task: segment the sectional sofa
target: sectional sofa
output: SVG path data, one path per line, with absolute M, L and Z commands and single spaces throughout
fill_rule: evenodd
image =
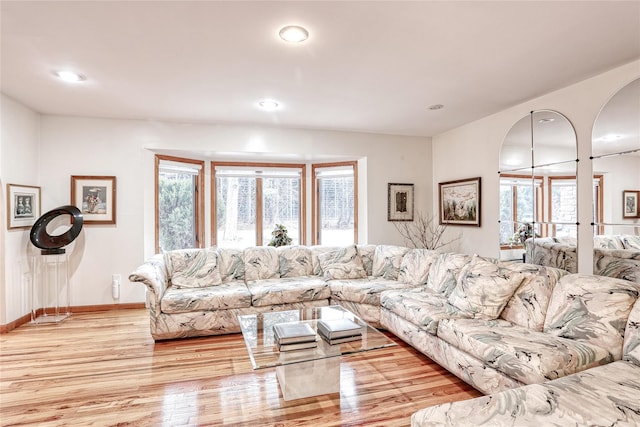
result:
M 630 235 L 599 235 L 594 237 L 594 246 L 593 269 L 594 274 L 634 281 L 640 283 L 640 236 Z M 541 238 L 530 238 L 525 241 L 525 259 L 529 263 L 559 268 L 573 273 L 577 272 L 577 242 L 575 238 L 545 237 Z
M 151 333 L 155 340 L 239 332 L 238 314 L 337 304 L 343 305 L 367 321 L 391 332 L 485 394 L 491 395 L 526 389 L 530 385 L 547 384 L 614 364 L 622 359 L 626 327 L 630 313 L 640 293 L 640 284 L 613 278 L 569 273 L 562 269 L 530 264 L 501 262 L 483 257 L 385 245 L 352 245 L 340 248 L 318 246 L 258 247 L 241 250 L 216 248 L 175 251 L 153 257 L 130 275 L 130 280 L 143 283 L 148 289 Z M 420 426 L 428 419 L 415 414 L 413 422 Z M 582 409 L 587 418 L 592 409 L 586 404 Z M 634 408 L 640 414 L 640 398 Z M 631 381 L 638 381 L 637 372 Z

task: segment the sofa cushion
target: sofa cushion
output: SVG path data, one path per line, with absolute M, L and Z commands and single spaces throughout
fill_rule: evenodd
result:
M 311 251 L 306 246 L 284 246 L 276 248 L 279 259 L 279 273 L 280 277 L 298 277 L 311 275 L 313 270 L 311 255 Z
M 190 249 L 176 250 L 167 252 L 165 259 L 167 259 L 170 266 L 172 287 L 179 288 L 198 288 L 212 286 L 221 284 L 222 282 L 218 264 L 218 256 L 217 251 L 213 248 L 207 248 L 205 249 Z
M 516 290 L 501 313 L 500 318 L 504 319 L 512 323 L 538 331 L 542 331 L 547 310 L 553 289 L 558 280 L 569 272 L 555 268 L 519 263 L 503 263 L 503 267 L 523 273 L 525 277 L 522 284 Z
M 518 286 L 523 282 L 525 275 L 519 272 L 504 268 L 497 264 L 474 255 L 472 260 L 461 272 L 456 286 L 448 297 L 448 302 L 462 311 L 473 317 L 493 319 L 498 317 Z
M 640 250 L 640 236 L 630 235 L 623 235 L 620 237 L 623 244 L 624 249 L 629 249 Z
M 363 263 L 367 276 L 371 276 L 373 269 L 373 262 L 375 254 L 376 245 L 356 245 L 358 252 L 362 259 Z
M 245 269 L 243 255 L 243 251 L 239 249 L 227 248 L 217 248 L 219 268 L 223 284 L 235 280 L 244 280 Z
M 609 350 L 615 361 L 621 359 L 625 325 L 632 307 L 639 294 L 640 284 L 612 278 L 580 274 L 573 274 L 562 277 L 556 285 L 552 294 L 544 326 L 544 333 L 589 343 Z
M 431 265 L 429 271 L 427 281 L 427 287 L 435 292 L 444 294 L 448 297 L 457 284 L 458 277 L 463 267 L 471 261 L 472 255 L 449 253 L 439 254 L 439 256 Z
M 595 248 L 593 262 L 593 274 L 596 275 L 618 278 L 640 283 L 640 251 L 621 249 L 605 249 Z
M 435 293 L 426 287 L 416 288 L 396 290 L 387 290 L 382 293 L 380 299 L 381 306 L 430 334 L 435 335 L 437 331 L 438 324 L 441 319 L 454 318 L 470 318 L 469 314 L 463 312 L 449 303 L 444 295 L 439 293 Z
M 181 289 L 169 288 L 164 294 L 161 301 L 161 311 L 164 313 L 184 313 L 198 311 L 224 310 L 236 308 L 251 307 L 251 295 L 244 282 L 238 281 L 233 281 L 214 286 L 189 289 Z
M 473 399 L 443 404 L 422 409 L 413 414 L 411 420 L 412 426 L 538 426 L 629 426 L 640 425 L 640 413 L 638 409 L 638 393 L 640 389 L 640 368 L 624 362 L 615 362 L 542 384 L 533 384 Z
M 330 295 L 330 289 L 327 283 L 321 278 L 314 276 L 307 276 L 305 277 L 296 277 L 267 279 L 247 282 L 247 287 L 251 295 L 251 306 L 264 306 L 329 299 Z
M 594 248 L 611 249 L 624 249 L 623 243 L 619 236 L 615 235 L 598 235 L 594 237 Z
M 280 276 L 279 271 L 279 258 L 275 247 L 261 246 L 263 247 L 250 247 L 245 249 L 243 255 L 245 267 L 245 281 L 252 281 L 266 279 L 277 278 Z
M 401 289 L 411 287 L 412 285 L 394 280 L 370 277 L 369 278 L 337 280 L 331 280 L 328 282 L 331 289 L 331 294 L 332 298 L 342 301 L 349 301 L 359 303 L 380 306 L 380 294 L 384 291 L 390 289 Z
M 355 245 L 353 245 L 328 252 L 318 255 L 319 260 L 325 280 L 334 280 L 366 278 L 367 277 L 362 260 Z
M 630 313 L 625 330 L 623 349 L 623 358 L 628 361 L 637 365 L 640 366 L 640 299 L 637 299 Z
M 398 280 L 407 283 L 418 286 L 423 285 L 427 283 L 428 276 L 431 265 L 440 255 L 436 251 L 424 249 L 411 249 L 403 256 L 398 276 Z
M 612 361 L 611 356 L 607 350 L 590 343 L 563 338 L 531 330 L 500 319 L 491 320 L 471 319 L 444 319 L 439 322 L 437 333 L 439 338 L 483 361 L 487 365 L 525 384 L 540 383 Z
M 378 245 L 375 249 L 372 270 L 372 276 L 376 277 L 380 277 L 393 280 L 397 279 L 403 257 L 409 249 L 405 247 L 386 245 Z
M 339 247 L 324 246 L 320 245 L 316 245 L 310 247 L 312 262 L 312 269 L 313 267 L 312 275 L 317 276 L 322 276 L 323 274 L 322 268 L 318 257 L 322 254 L 340 249 Z

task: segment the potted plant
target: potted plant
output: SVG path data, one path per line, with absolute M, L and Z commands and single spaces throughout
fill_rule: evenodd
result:
M 291 245 L 292 239 L 288 235 L 287 229 L 284 225 L 280 224 L 276 224 L 274 229 L 271 234 L 272 234 L 272 238 L 268 244 L 268 246 L 273 246 L 277 247 Z

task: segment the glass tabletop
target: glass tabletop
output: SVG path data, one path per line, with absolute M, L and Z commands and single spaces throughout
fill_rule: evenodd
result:
M 271 312 L 238 316 L 241 329 L 249 354 L 254 369 L 259 369 L 315 360 L 371 350 L 396 345 L 391 339 L 346 309 L 340 306 L 327 306 L 275 312 Z M 301 322 L 308 323 L 316 333 L 317 347 L 309 349 L 286 351 L 279 351 L 275 342 L 273 328 L 276 323 Z M 329 320 L 345 318 L 353 321 L 362 327 L 362 338 L 354 341 L 331 345 L 317 334 L 317 323 L 319 319 Z

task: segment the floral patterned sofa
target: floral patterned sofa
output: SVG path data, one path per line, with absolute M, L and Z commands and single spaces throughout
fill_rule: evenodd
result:
M 528 384 L 541 384 L 607 366 L 622 359 L 625 328 L 632 307 L 640 293 L 640 284 L 613 278 L 569 273 L 564 270 L 532 264 L 502 262 L 484 257 L 383 245 L 354 245 L 340 248 L 318 246 L 270 247 L 249 248 L 242 250 L 213 248 L 176 251 L 154 256 L 130 275 L 129 280 L 142 283 L 148 287 L 151 333 L 155 340 L 239 332 L 237 314 L 336 304 L 343 305 L 373 324 L 383 327 L 485 394 L 524 389 Z
M 596 426 L 640 426 L 640 299 L 635 304 L 626 324 L 624 339 L 624 352 L 622 360 L 573 374 L 541 384 L 533 384 L 474 399 L 444 404 L 423 409 L 413 414 L 411 421 L 412 427 L 485 425 L 490 426 L 541 426 L 545 425 L 564 426 Z
M 237 316 L 242 314 L 341 304 L 347 307 L 367 321 L 379 326 L 380 311 L 379 296 L 382 290 L 409 287 L 414 285 L 397 280 L 400 262 L 408 248 L 382 245 L 352 245 L 344 248 L 317 246 L 252 247 L 243 250 L 222 248 L 190 249 L 173 251 L 155 255 L 130 274 L 129 281 L 143 283 L 147 288 L 151 335 L 156 340 L 234 333 L 240 332 Z

